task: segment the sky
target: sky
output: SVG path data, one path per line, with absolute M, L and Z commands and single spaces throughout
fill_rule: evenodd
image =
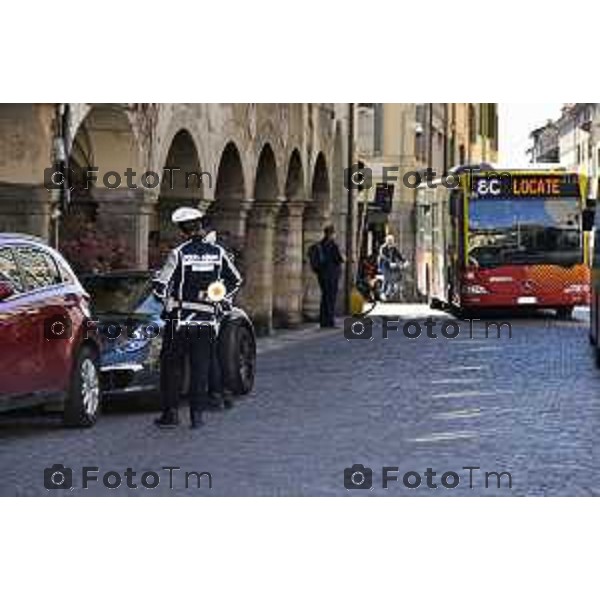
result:
M 503 166 L 511 167 L 524 166 L 528 163 L 527 149 L 530 145 L 529 133 L 534 129 L 542 125 L 550 118 L 557 118 L 560 114 L 560 109 L 563 103 L 499 103 L 499 163 Z

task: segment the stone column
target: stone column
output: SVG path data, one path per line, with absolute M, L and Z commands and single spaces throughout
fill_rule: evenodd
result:
M 252 318 L 258 334 L 265 335 L 271 333 L 273 326 L 273 266 L 275 227 L 275 218 L 281 205 L 281 200 L 275 199 L 271 201 L 255 201 L 248 216 L 244 254 L 244 268 L 245 284 L 239 301 L 246 306 Z
M 303 289 L 303 225 L 304 201 L 288 201 L 281 209 L 276 225 L 274 267 L 274 299 L 273 314 L 275 327 L 294 327 L 302 323 Z
M 336 240 L 341 251 L 346 261 L 352 261 L 352 248 L 347 248 L 346 245 L 347 240 L 346 236 L 347 228 L 347 198 L 344 198 L 337 203 L 338 209 L 337 213 L 333 219 L 336 230 Z M 346 278 L 346 265 L 342 265 L 342 273 L 340 278 L 338 295 L 336 305 L 336 314 L 341 315 L 345 314 L 347 289 L 349 284 Z
M 307 256 L 309 247 L 323 238 L 323 228 L 328 221 L 329 215 L 324 211 L 323 207 L 318 204 L 316 200 L 308 200 L 306 206 L 303 221 L 303 315 L 306 320 L 313 322 L 318 321 L 319 317 L 320 299 L 321 295 L 317 278 L 310 266 Z
M 217 200 L 209 207 L 210 223 L 213 228 L 217 231 L 219 241 L 229 250 L 233 251 L 240 262 L 237 266 L 242 269 L 243 251 L 245 243 L 247 220 L 248 213 L 252 205 L 252 200 L 231 201 Z
M 150 218 L 154 211 L 155 201 L 154 196 L 149 194 L 142 188 L 135 189 L 95 189 L 93 195 L 98 203 L 98 226 L 108 235 L 113 232 L 122 241 L 126 248 L 127 268 L 144 269 L 148 268 L 148 248 L 150 224 Z

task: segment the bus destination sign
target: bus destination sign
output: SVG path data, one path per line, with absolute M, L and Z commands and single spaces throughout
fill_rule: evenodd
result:
M 573 174 L 526 174 L 505 172 L 505 173 L 473 175 L 471 182 L 473 196 L 486 198 L 503 197 L 517 198 L 562 197 L 576 197 L 580 195 L 578 176 Z

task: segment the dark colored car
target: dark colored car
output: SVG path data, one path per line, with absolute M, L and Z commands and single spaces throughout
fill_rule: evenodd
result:
M 164 322 L 161 316 L 163 308 L 152 292 L 152 271 L 118 271 L 105 274 L 91 275 L 82 278 L 84 286 L 91 296 L 93 318 L 96 320 L 102 347 L 100 362 L 102 389 L 105 397 L 127 394 L 156 392 L 159 386 L 160 364 L 160 351 L 164 329 Z M 224 389 L 235 395 L 245 395 L 252 390 L 254 382 L 256 351 L 254 328 L 249 318 L 244 311 L 236 307 L 219 310 L 218 356 Z M 185 376 L 181 386 L 184 392 L 189 378 Z
M 38 238 L 20 234 L 0 233 L 0 411 L 28 406 L 61 403 L 64 407 L 64 421 L 69 426 L 90 426 L 96 421 L 100 398 L 99 375 L 99 348 L 96 336 L 88 331 L 89 297 L 64 258 Z

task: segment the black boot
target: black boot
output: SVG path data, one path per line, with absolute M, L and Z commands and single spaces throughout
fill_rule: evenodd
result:
M 204 421 L 201 410 L 193 410 L 193 408 L 190 412 L 191 429 L 197 429 L 204 425 Z
M 154 421 L 155 425 L 161 428 L 175 428 L 178 424 L 178 411 L 175 409 L 166 409 L 162 412 L 161 416 Z

